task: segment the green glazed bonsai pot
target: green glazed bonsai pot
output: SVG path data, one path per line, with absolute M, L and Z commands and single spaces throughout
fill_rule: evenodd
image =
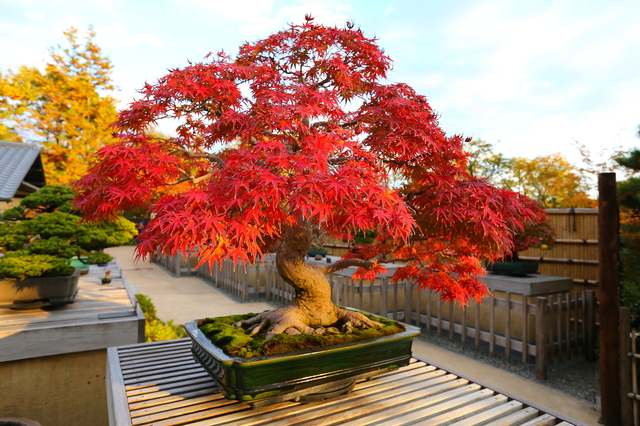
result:
M 371 339 L 282 354 L 251 358 L 231 357 L 227 355 L 210 341 L 198 328 L 199 319 L 185 324 L 185 328 L 192 340 L 192 352 L 195 360 L 200 363 L 217 383 L 220 391 L 227 399 L 242 401 L 257 406 L 294 399 L 303 401 L 320 400 L 347 392 L 351 389 L 357 380 L 374 376 L 409 364 L 412 355 L 411 348 L 413 339 L 421 333 L 419 328 L 405 324 L 406 331 Z

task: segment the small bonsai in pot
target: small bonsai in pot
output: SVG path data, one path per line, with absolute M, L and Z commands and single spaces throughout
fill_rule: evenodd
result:
M 110 276 L 111 272 L 112 271 L 108 270 L 106 271 L 104 276 L 101 280 L 101 281 L 103 284 L 107 284 L 111 282 L 111 278 Z
M 87 263 L 89 264 L 101 266 L 105 266 L 114 259 L 113 257 L 107 253 L 99 251 L 91 253 L 87 258 Z
M 18 206 L 8 210 L 2 216 L 8 222 L 0 222 L 0 245 L 6 253 L 0 259 L 0 279 L 11 280 L 25 280 L 31 277 L 71 277 L 76 269 L 71 266 L 71 258 L 81 259 L 86 256 L 100 257 L 102 261 L 112 257 L 107 254 L 95 252 L 103 248 L 120 245 L 130 241 L 137 233 L 134 224 L 123 218 L 119 218 L 111 223 L 101 223 L 91 224 L 83 222 L 80 217 L 74 214 L 70 202 L 75 195 L 71 189 L 62 185 L 47 186 L 24 198 Z
M 538 262 L 519 259 L 518 253 L 527 249 L 538 247 L 544 250 L 550 249 L 555 241 L 555 230 L 549 217 L 540 203 L 522 195 L 521 199 L 524 205 L 531 211 L 535 213 L 535 220 L 530 221 L 523 223 L 521 228 L 514 230 L 513 247 L 505 256 L 503 260 L 494 262 L 488 264 L 487 269 L 492 272 L 497 274 L 517 276 L 525 276 L 531 274 L 536 273 L 538 269 Z

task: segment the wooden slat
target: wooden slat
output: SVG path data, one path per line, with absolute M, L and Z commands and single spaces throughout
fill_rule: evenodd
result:
M 486 426 L 513 426 L 520 425 L 524 422 L 531 420 L 538 416 L 539 412 L 536 408 L 528 407 L 520 411 L 511 414 L 501 419 L 496 420 L 487 424 Z
M 192 358 L 188 338 L 163 344 L 127 346 L 114 353 L 112 348 L 109 356 L 110 368 L 119 372 L 121 379 L 113 380 L 110 412 L 114 415 L 117 404 L 129 418 L 118 424 L 166 426 L 177 425 L 206 426 L 221 424 L 258 425 L 327 425 L 342 424 L 362 426 L 370 424 L 398 425 L 416 422 L 423 424 L 455 424 L 459 426 L 500 425 L 507 426 L 533 421 L 532 425 L 546 425 L 549 419 L 555 422 L 557 418 L 518 401 L 420 360 L 412 359 L 410 364 L 393 371 L 389 371 L 358 383 L 351 393 L 322 402 L 302 404 L 290 401 L 254 408 L 245 403 L 227 400 L 218 392 L 216 384 Z M 126 370 L 122 369 L 121 364 L 127 364 Z M 122 381 L 116 390 L 118 380 Z
M 498 405 L 498 406 L 465 419 L 457 421 L 450 426 L 479 426 L 488 424 L 489 422 L 503 418 L 507 415 L 522 410 L 523 404 L 518 401 L 510 401 L 506 403 Z

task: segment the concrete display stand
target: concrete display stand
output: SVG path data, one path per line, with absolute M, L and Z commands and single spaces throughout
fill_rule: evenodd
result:
M 514 293 L 529 296 L 537 296 L 571 291 L 574 281 L 570 278 L 541 275 L 533 275 L 525 277 L 514 277 L 492 274 L 487 274 L 482 279 L 485 285 L 492 291 L 500 291 Z
M 22 310 L 0 309 L 0 412 L 3 416 L 32 419 L 48 426 L 86 425 L 99 426 L 108 426 L 108 415 L 105 384 L 107 347 L 144 342 L 144 317 L 124 278 L 114 278 L 111 284 L 102 285 L 100 272 L 81 276 L 78 285 L 78 293 L 74 303 L 62 307 Z

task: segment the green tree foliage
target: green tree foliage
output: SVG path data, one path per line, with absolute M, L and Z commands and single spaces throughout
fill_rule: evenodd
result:
M 23 199 L 18 207 L 8 210 L 2 217 L 10 222 L 0 223 L 0 248 L 7 253 L 0 259 L 0 278 L 14 278 L 23 279 L 29 276 L 49 275 L 70 275 L 74 270 L 69 261 L 71 257 L 86 255 L 93 251 L 128 243 L 137 233 L 133 223 L 121 217 L 109 223 L 90 224 L 82 221 L 79 216 L 60 210 L 69 209 L 70 201 L 74 196 L 70 189 L 62 185 L 47 186 Z
M 640 328 L 640 204 L 640 177 L 633 177 L 618 182 L 617 189 L 621 212 L 620 228 L 621 232 L 620 236 L 621 248 L 620 252 L 621 274 L 621 304 L 630 308 L 632 319 L 632 326 Z M 625 155 L 615 158 L 618 164 L 629 169 L 633 172 L 640 171 L 640 149 L 635 148 Z
M 465 150 L 470 156 L 467 169 L 473 176 L 486 178 L 496 186 L 523 194 L 539 202 L 544 208 L 596 207 L 596 202 L 588 196 L 589 189 L 587 180 L 580 170 L 567 161 L 565 157 L 558 153 L 546 156 L 541 156 L 531 159 L 520 157 L 506 157 L 502 154 L 495 151 L 493 145 L 483 140 L 474 140 L 465 144 Z
M 75 181 L 85 173 L 90 158 L 100 147 L 113 142 L 110 127 L 116 116 L 115 99 L 102 93 L 114 89 L 110 76 L 112 68 L 111 62 L 94 42 L 95 32 L 89 27 L 84 44 L 78 40 L 78 31 L 72 27 L 63 33 L 70 46 L 66 48 L 57 47 L 49 50 L 50 58 L 43 72 L 36 68 L 21 66 L 17 72 L 8 71 L 7 75 L 0 75 L 0 140 L 26 141 L 42 143 L 43 149 L 43 162 L 47 182 L 67 184 Z
M 467 170 L 473 177 L 481 177 L 489 179 L 495 185 L 504 188 L 509 187 L 509 175 L 513 165 L 513 159 L 505 157 L 502 153 L 495 152 L 494 146 L 489 142 L 479 139 L 466 142 L 465 150 L 470 156 L 467 165 Z

